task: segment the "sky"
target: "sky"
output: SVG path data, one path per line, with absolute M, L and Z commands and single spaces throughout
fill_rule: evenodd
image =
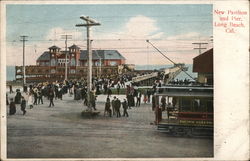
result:
M 75 27 L 76 24 L 86 23 L 80 19 L 81 15 L 89 16 L 102 24 L 91 28 L 92 49 L 109 49 L 118 50 L 126 59 L 126 64 L 147 65 L 162 65 L 171 63 L 154 49 L 146 40 L 148 40 L 153 44 L 167 56 L 177 63 L 182 63 L 191 64 L 194 57 L 198 55 L 198 50 L 192 49 L 199 46 L 191 44 L 195 42 L 206 42 L 209 44 L 202 46 L 208 49 L 212 48 L 211 36 L 213 35 L 212 20 L 212 5 L 192 4 L 188 5 L 180 4 L 113 4 L 82 4 L 72 5 L 66 4 L 58 5 L 48 4 L 32 5 L 24 4 L 20 5 L 10 4 L 6 6 L 6 27 L 7 55 L 6 59 L 7 65 L 22 65 L 22 43 L 20 40 L 20 35 L 28 35 L 25 47 L 26 60 L 25 61 L 27 65 L 34 65 L 38 57 L 51 46 L 55 45 L 65 50 L 65 42 L 61 35 L 68 34 L 73 36 L 68 42 L 68 46 L 75 44 L 79 46 L 82 50 L 86 50 L 86 27 Z

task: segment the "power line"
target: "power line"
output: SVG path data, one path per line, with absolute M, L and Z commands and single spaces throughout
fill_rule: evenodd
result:
M 198 49 L 199 50 L 199 54 L 201 54 L 201 49 L 205 49 L 207 48 L 202 48 L 201 45 L 204 45 L 209 43 L 204 43 L 201 42 L 197 43 L 193 43 L 191 44 L 198 45 L 200 46 L 197 48 L 192 48 L 194 49 Z
M 126 39 L 118 38 L 109 39 L 103 38 L 104 39 L 100 38 L 101 39 L 93 39 L 93 41 L 143 41 L 144 43 L 145 39 L 146 38 L 124 38 Z M 188 40 L 192 41 L 193 40 L 198 40 L 195 38 L 191 38 L 187 39 L 183 38 L 179 38 L 172 40 L 174 39 L 169 40 L 171 39 L 162 39 L 158 38 L 156 39 L 152 39 L 150 40 L 159 41 L 167 41 L 165 42 L 172 41 L 184 41 Z M 47 42 L 58 41 L 63 41 L 65 40 L 61 40 L 55 39 L 56 40 L 48 39 L 50 40 L 40 39 L 31 39 L 29 40 L 30 42 L 35 41 Z M 10 43 L 14 43 L 17 41 L 15 40 L 9 40 L 4 42 Z M 86 39 L 74 39 L 74 41 L 86 41 Z M 205 42 L 208 39 L 204 39 Z M 104 32 L 107 33 L 109 32 Z M 190 42 L 185 42 L 188 43 Z M 122 33 L 121 35 L 123 35 Z
M 182 70 L 180 71 L 182 71 L 188 75 L 191 79 L 196 80 L 184 70 L 183 69 L 182 67 L 181 67 L 177 64 L 164 54 L 156 47 L 148 40 L 145 41 L 147 42 L 154 48 L 162 55 L 166 58 L 176 66 L 180 69 Z

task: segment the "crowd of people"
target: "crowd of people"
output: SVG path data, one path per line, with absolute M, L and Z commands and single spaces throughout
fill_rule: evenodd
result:
M 49 101 L 48 107 L 54 107 L 55 105 L 54 100 L 63 100 L 63 95 L 67 94 L 75 100 L 82 100 L 85 106 L 90 106 L 96 111 L 96 100 L 98 95 L 101 94 L 107 95 L 105 106 L 104 114 L 111 116 L 116 115 L 114 116 L 121 117 L 120 108 L 123 107 L 123 116 L 129 116 L 127 110 L 132 108 L 130 107 L 137 107 L 141 106 L 142 100 L 145 104 L 153 102 L 152 95 L 157 92 L 158 88 L 156 87 L 161 87 L 162 81 L 158 79 L 153 84 L 153 88 L 147 89 L 139 89 L 131 82 L 133 75 L 129 75 L 123 75 L 112 79 L 110 78 L 93 78 L 92 81 L 93 82 L 92 87 L 89 99 L 87 93 L 87 81 L 83 79 L 84 80 L 79 80 L 59 81 L 51 82 L 35 83 L 29 86 L 25 86 L 23 90 L 24 91 L 21 95 L 21 91 L 17 88 L 15 98 L 10 100 L 10 104 L 9 102 L 8 95 L 6 95 L 6 100 L 10 110 L 9 114 L 12 115 L 16 113 L 16 104 L 20 104 L 24 116 L 26 113 L 26 107 L 33 108 L 37 105 L 44 103 L 44 97 Z M 119 95 L 121 92 L 121 88 L 125 92 L 126 98 L 122 101 L 117 97 L 111 98 L 113 94 Z M 9 94 L 14 92 L 12 87 L 10 84 L 9 89 Z
M 142 94 L 141 90 L 136 90 L 131 84 L 127 85 L 124 83 L 130 79 L 128 76 L 123 76 L 120 78 L 115 80 L 107 79 L 93 79 L 93 87 L 90 93 L 90 99 L 88 103 L 87 90 L 87 84 L 85 80 L 73 80 L 58 82 L 60 81 L 53 82 L 51 83 L 47 82 L 34 84 L 24 87 L 22 94 L 19 88 L 14 92 L 11 84 L 9 87 L 9 94 L 15 93 L 15 97 L 8 100 L 8 92 L 6 95 L 6 104 L 9 105 L 9 114 L 13 116 L 16 112 L 16 105 L 19 103 L 24 116 L 26 113 L 26 107 L 33 109 L 37 105 L 44 104 L 44 98 L 50 101 L 49 102 L 48 107 L 54 107 L 55 105 L 54 100 L 63 100 L 63 95 L 67 94 L 75 100 L 82 100 L 85 106 L 90 105 L 96 111 L 96 101 L 97 95 L 102 94 L 107 95 L 107 98 L 105 108 L 105 112 L 112 116 L 110 111 L 112 111 L 112 114 L 118 116 L 116 117 L 121 117 L 120 111 L 120 107 L 123 106 L 123 115 L 129 117 L 127 110 L 134 106 L 138 107 L 141 105 L 142 95 L 144 96 L 143 99 L 144 103 L 150 103 L 150 97 L 151 93 L 149 90 Z M 116 94 L 119 95 L 120 93 L 120 89 L 126 89 L 126 99 L 124 99 L 122 103 L 117 96 L 111 101 L 112 89 L 116 89 Z
M 184 80 L 180 80 L 178 79 L 170 81 L 169 84 L 176 85 L 189 85 L 194 84 L 194 82 L 190 80 L 185 78 Z
M 109 97 L 108 96 L 105 104 L 104 117 L 107 113 L 109 117 L 112 117 L 112 115 L 117 117 L 121 117 L 121 114 L 120 109 L 122 105 L 123 109 L 123 113 L 122 117 L 123 116 L 129 117 L 127 110 L 128 109 L 128 105 L 126 100 L 125 98 L 123 102 L 121 102 L 115 95 L 112 101 L 111 102 Z M 112 110 L 111 108 L 112 106 Z

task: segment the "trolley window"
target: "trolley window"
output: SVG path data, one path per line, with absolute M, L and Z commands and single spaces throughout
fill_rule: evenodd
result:
M 213 100 L 208 100 L 207 103 L 207 112 L 212 113 L 213 113 Z
M 181 101 L 180 105 L 181 103 L 181 108 L 180 108 L 182 112 L 190 112 L 192 108 L 191 109 L 192 105 L 192 100 L 188 98 L 185 98 L 185 97 L 181 99 L 180 99 Z

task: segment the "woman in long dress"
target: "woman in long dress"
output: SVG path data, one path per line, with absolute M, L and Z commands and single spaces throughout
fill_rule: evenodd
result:
M 30 92 L 29 91 L 28 98 L 28 103 L 27 103 L 31 110 L 33 107 L 33 102 L 34 102 L 32 93 Z
M 144 99 L 143 97 L 144 104 L 146 104 L 148 100 L 147 98 L 147 94 L 144 94 Z

